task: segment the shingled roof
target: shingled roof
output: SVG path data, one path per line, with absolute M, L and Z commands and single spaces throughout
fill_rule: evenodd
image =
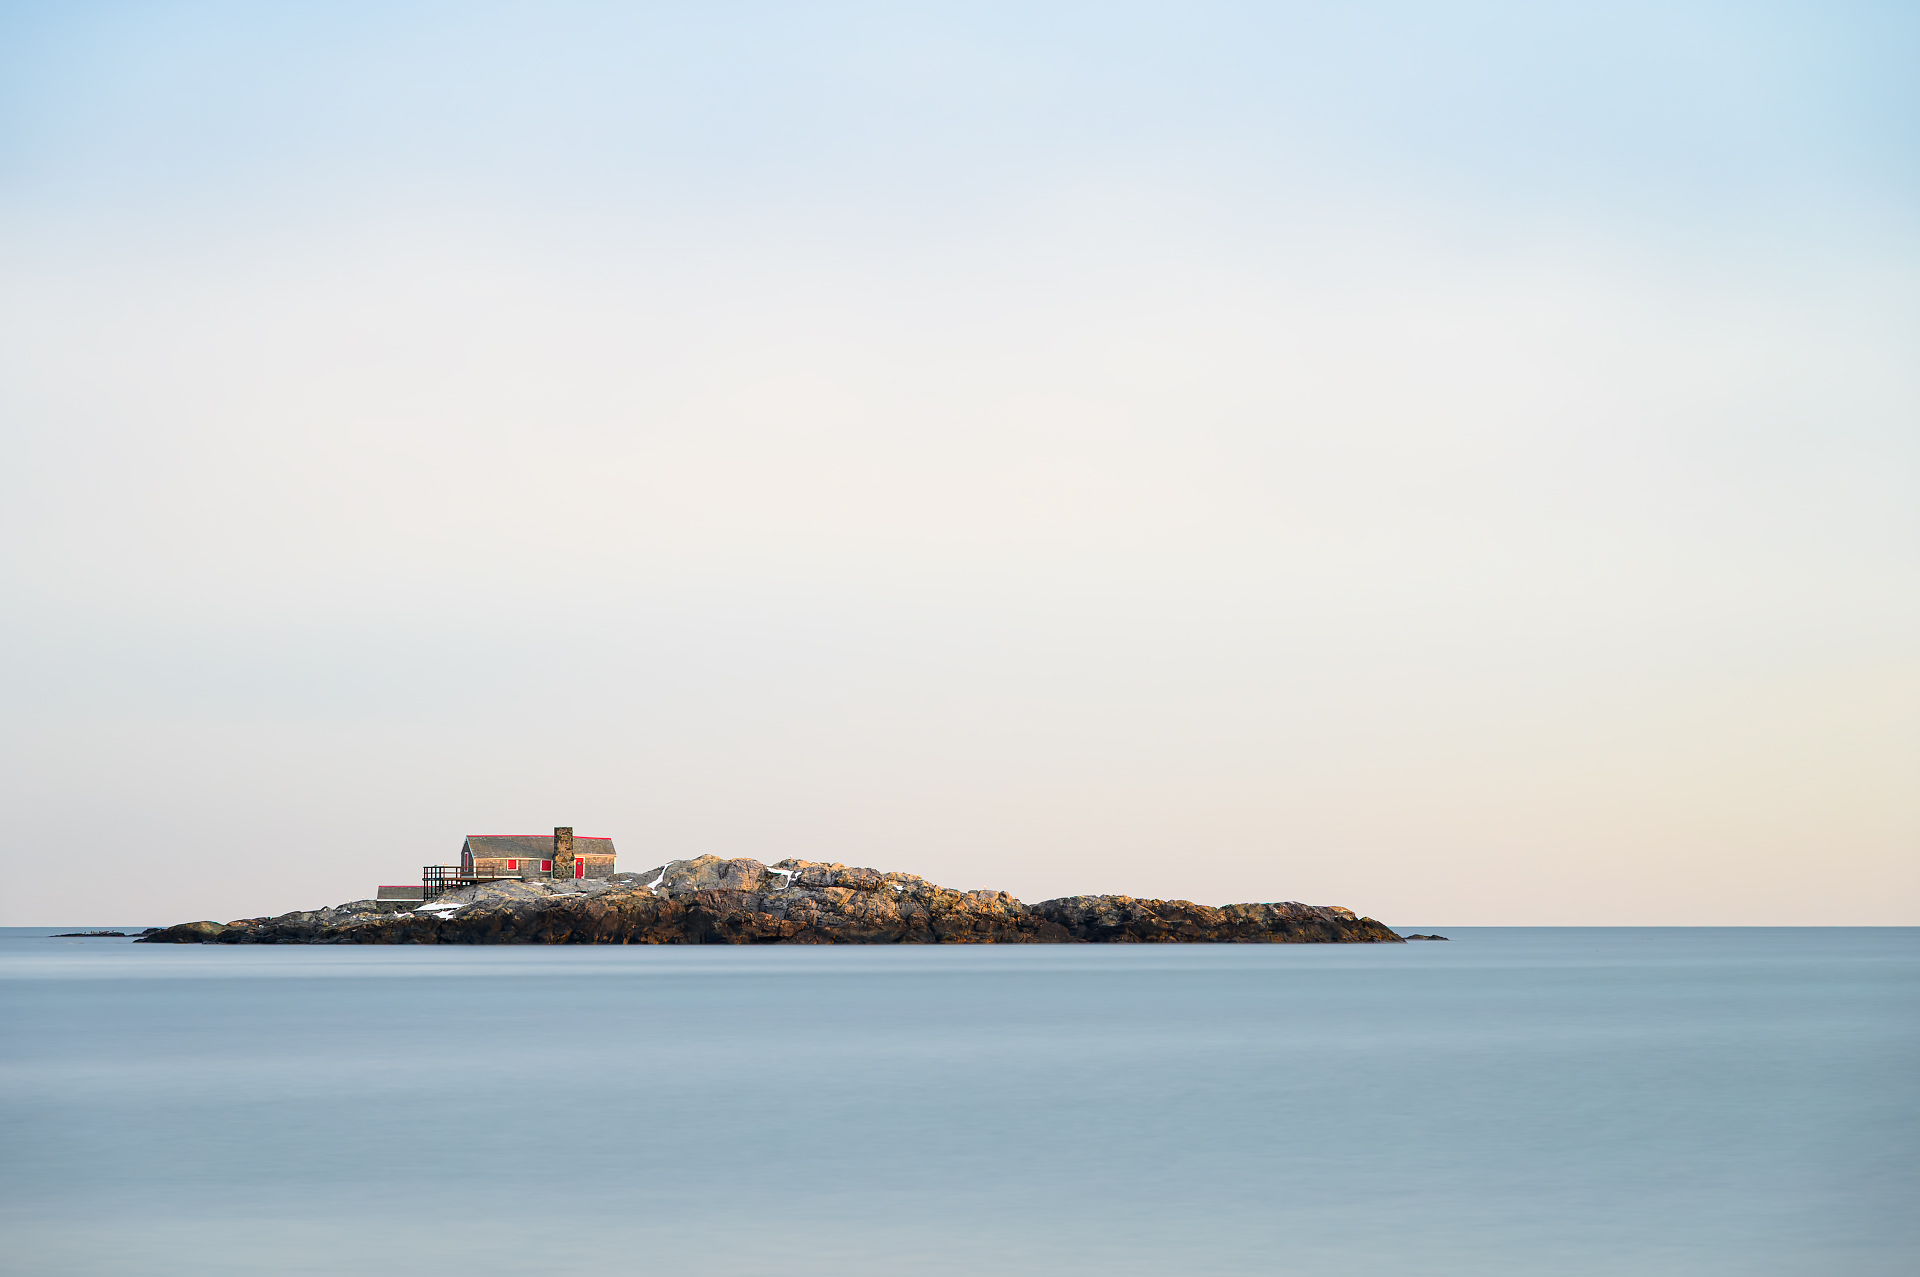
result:
M 546 859 L 553 857 L 554 841 L 551 834 L 535 835 L 467 835 L 464 849 L 477 859 L 491 858 Z M 615 850 L 611 838 L 574 836 L 575 855 L 615 855 Z

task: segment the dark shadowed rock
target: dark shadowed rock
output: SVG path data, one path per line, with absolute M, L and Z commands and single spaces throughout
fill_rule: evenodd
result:
M 1074 939 L 1102 943 L 1202 943 L 1397 942 L 1401 938 L 1382 924 L 1337 906 L 1313 906 L 1292 902 L 1229 905 L 1216 908 L 1179 900 L 1146 900 L 1123 896 L 1078 896 L 1045 901 L 1029 907 L 1031 911 L 1063 926 Z
M 179 924 L 146 934 L 135 943 L 197 943 L 210 942 L 231 928 L 226 925 L 211 920 Z
M 459 888 L 408 912 L 379 912 L 371 901 L 227 924 L 184 924 L 146 939 L 188 943 L 187 928 L 219 928 L 190 938 L 221 943 L 476 944 L 821 944 L 1153 942 L 1191 943 L 1399 942 L 1399 935 L 1346 909 L 1285 903 L 1208 907 L 1181 901 L 1136 900 L 1126 897 L 1075 897 L 1028 907 L 1003 891 L 946 889 L 913 875 L 789 859 L 770 867 L 754 860 L 703 857 L 602 880 L 506 880 Z

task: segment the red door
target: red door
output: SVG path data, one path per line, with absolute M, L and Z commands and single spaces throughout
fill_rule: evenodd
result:
M 576 858 L 574 868 L 574 877 L 577 879 L 584 879 L 585 862 L 583 858 Z

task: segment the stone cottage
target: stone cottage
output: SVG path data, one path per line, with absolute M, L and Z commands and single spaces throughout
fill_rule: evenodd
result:
M 469 835 L 464 839 L 458 865 L 423 865 L 421 884 L 380 885 L 375 898 L 383 908 L 401 908 L 433 900 L 444 892 L 460 886 L 502 878 L 539 879 L 606 879 L 615 873 L 615 850 L 609 837 L 576 837 L 570 827 L 556 827 L 551 837 L 544 835 Z
M 459 866 L 462 877 L 581 878 L 609 878 L 615 871 L 615 850 L 610 837 L 576 837 L 571 827 L 556 827 L 551 837 L 540 835 L 468 835 L 463 842 Z

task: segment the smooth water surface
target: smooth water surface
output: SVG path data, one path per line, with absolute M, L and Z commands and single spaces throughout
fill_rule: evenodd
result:
M 1383 946 L 737 948 L 400 948 L 153 946 L 0 933 L 0 1267 L 19 1274 L 967 1274 L 1676 1274 L 1909 1274 L 1920 1271 L 1916 1102 L 1920 1089 L 1920 930 L 1456 929 L 1453 942 Z

